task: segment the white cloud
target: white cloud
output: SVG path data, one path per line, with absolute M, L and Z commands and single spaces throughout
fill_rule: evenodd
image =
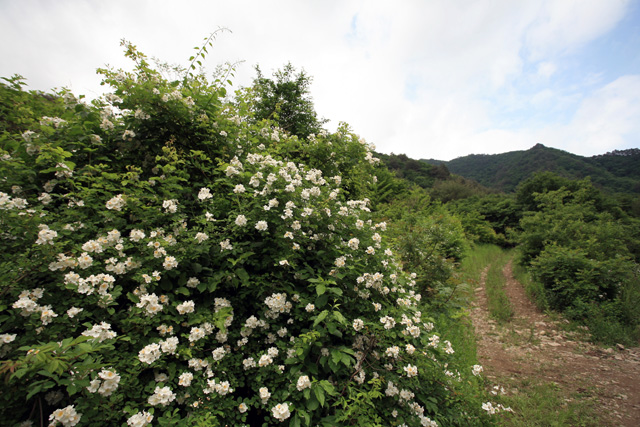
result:
M 582 102 L 571 122 L 557 134 L 564 136 L 567 140 L 563 142 L 569 151 L 577 154 L 588 155 L 598 154 L 616 149 L 640 147 L 640 75 L 627 75 L 619 78 L 596 91 Z M 560 142 L 556 136 L 556 144 Z
M 542 130 L 528 128 L 515 117 L 504 116 L 532 106 L 539 108 L 553 107 L 560 117 L 571 117 L 580 93 L 542 86 L 524 91 L 516 82 L 540 85 L 557 77 L 561 73 L 558 58 L 578 50 L 613 28 L 627 10 L 628 2 L 615 0 L 589 1 L 480 0 L 472 2 L 460 0 L 421 1 L 410 0 L 392 4 L 387 1 L 252 1 L 216 2 L 197 0 L 180 3 L 172 1 L 135 2 L 120 0 L 106 2 L 59 0 L 55 2 L 26 0 L 0 3 L 0 37 L 11 42 L 0 45 L 0 55 L 7 59 L 0 64 L 0 75 L 24 74 L 33 88 L 43 89 L 70 84 L 76 93 L 100 92 L 95 69 L 106 64 L 129 68 L 118 43 L 121 38 L 128 39 L 150 56 L 186 66 L 193 47 L 218 26 L 228 27 L 233 33 L 219 35 L 205 63 L 209 70 L 226 61 L 247 60 L 237 68 L 234 86 L 250 84 L 257 63 L 266 75 L 290 61 L 314 78 L 311 90 L 319 115 L 331 120 L 330 129 L 343 120 L 382 151 L 408 154 L 412 157 L 449 159 L 471 153 L 503 152 L 537 142 Z M 569 133 L 580 126 L 554 123 L 544 127 L 546 139 L 560 143 Z M 599 105 L 595 99 L 591 108 L 585 100 L 574 122 L 596 115 Z M 612 135 L 613 125 L 627 127 L 633 116 L 600 126 Z M 629 132 L 619 130 L 620 141 L 628 144 Z M 592 90 L 602 84 L 601 80 L 592 79 Z M 611 89 L 601 96 L 613 102 Z
M 630 4 L 630 0 L 609 0 L 605 1 L 591 0 L 549 0 L 539 3 L 540 7 L 526 33 L 526 39 L 531 59 L 536 61 L 548 56 L 557 54 L 580 47 L 611 30 L 623 17 Z
M 553 75 L 557 70 L 557 66 L 552 62 L 546 61 L 539 63 L 537 69 L 537 75 L 545 79 L 547 79 Z

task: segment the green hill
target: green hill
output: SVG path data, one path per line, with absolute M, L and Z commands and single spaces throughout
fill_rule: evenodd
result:
M 441 161 L 430 159 L 421 161 L 434 165 L 445 165 L 450 172 L 478 182 L 487 187 L 506 192 L 513 192 L 518 184 L 538 172 L 549 171 L 571 179 L 582 179 L 589 176 L 593 183 L 607 192 L 620 193 L 640 193 L 640 149 L 618 150 L 603 155 L 584 157 L 561 150 L 538 144 L 528 150 L 491 155 L 470 155 L 447 161 Z

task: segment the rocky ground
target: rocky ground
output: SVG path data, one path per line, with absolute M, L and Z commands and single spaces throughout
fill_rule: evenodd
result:
M 527 296 L 521 284 L 514 279 L 510 261 L 503 270 L 506 282 L 505 289 L 514 310 L 513 321 L 500 325 L 489 317 L 484 283 L 485 271 L 476 290 L 475 300 L 471 316 L 476 331 L 478 356 L 488 379 L 496 384 L 529 378 L 554 384 L 568 396 L 566 400 L 583 398 L 592 400 L 600 417 L 599 423 L 605 426 L 623 426 L 640 427 L 640 348 L 625 348 L 620 345 L 613 348 L 602 348 L 584 341 L 585 334 L 567 332 L 562 327 L 563 320 L 554 320 L 537 309 Z M 517 393 L 519 390 L 507 390 L 507 393 Z

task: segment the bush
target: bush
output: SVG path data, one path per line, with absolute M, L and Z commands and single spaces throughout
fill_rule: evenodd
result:
M 1 265 L 1 369 L 5 384 L 0 396 L 0 418 L 8 425 L 43 417 L 56 425 L 186 425 L 403 425 L 481 425 L 490 421 L 480 408 L 479 382 L 468 367 L 455 362 L 451 344 L 440 339 L 429 313 L 423 312 L 415 275 L 405 273 L 383 237 L 386 225 L 371 220 L 367 201 L 344 197 L 365 195 L 357 180 L 374 176 L 376 162 L 367 144 L 343 126 L 335 135 L 322 132 L 303 141 L 282 131 L 271 122 L 250 120 L 246 98 L 225 102 L 226 90 L 219 81 L 210 84 L 201 76 L 188 75 L 182 80 L 166 81 L 131 44 L 125 44 L 127 55 L 137 63 L 134 71 L 100 70 L 113 92 L 87 106 L 68 93 L 59 93 L 52 102 L 64 107 L 61 117 L 42 117 L 38 123 L 19 121 L 3 128 L 0 203 L 5 260 Z M 301 159 L 318 162 L 309 167 Z

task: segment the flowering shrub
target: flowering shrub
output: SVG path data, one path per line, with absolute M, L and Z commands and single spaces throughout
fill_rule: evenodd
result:
M 100 70 L 114 92 L 88 106 L 67 92 L 52 101 L 64 114 L 3 135 L 0 206 L 5 258 L 1 267 L 1 372 L 6 383 L 0 395 L 0 418 L 11 424 L 47 416 L 52 425 L 263 425 L 470 425 L 488 422 L 479 404 L 464 392 L 476 380 L 469 367 L 457 368 L 451 343 L 441 341 L 428 313 L 423 313 L 415 276 L 404 272 L 384 238 L 385 224 L 372 221 L 361 181 L 375 176 L 376 161 L 367 145 L 343 126 L 335 134 L 321 133 L 302 140 L 284 133 L 270 122 L 253 120 L 241 93 L 233 104 L 223 101 L 227 91 L 217 81 L 209 85 L 200 75 L 180 81 L 166 81 L 131 44 L 126 44 L 127 56 L 136 62 L 135 72 Z

